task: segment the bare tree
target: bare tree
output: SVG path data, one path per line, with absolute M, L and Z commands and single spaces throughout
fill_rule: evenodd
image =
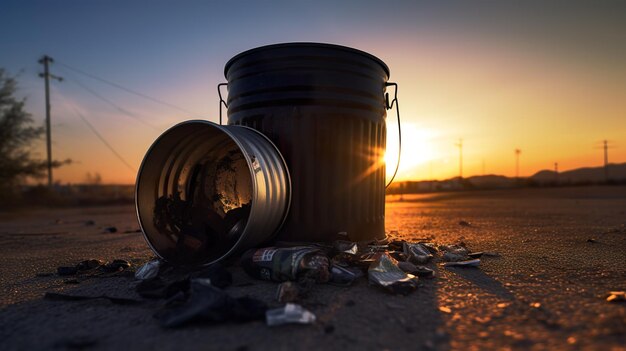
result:
M 4 69 L 0 69 L 0 198 L 15 192 L 17 185 L 22 184 L 28 177 L 39 178 L 45 176 L 48 163 L 44 160 L 35 159 L 31 153 L 34 145 L 43 135 L 44 131 L 43 127 L 35 125 L 31 115 L 25 111 L 25 99 L 19 99 L 15 97 L 17 86 L 15 78 L 8 76 Z M 71 160 L 59 161 L 54 160 L 52 166 L 57 167 L 71 162 Z

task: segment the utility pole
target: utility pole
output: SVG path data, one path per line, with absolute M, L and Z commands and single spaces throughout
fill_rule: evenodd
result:
M 461 139 L 458 140 L 460 141 L 456 144 L 455 144 L 459 149 L 459 178 L 462 179 L 463 177 L 463 140 Z
M 603 140 L 604 156 L 604 168 L 605 178 L 605 182 L 608 182 L 609 178 L 608 171 L 608 142 L 607 140 Z
M 555 182 L 558 183 L 559 174 L 558 167 L 558 162 L 555 162 L 554 165 L 555 178 Z
M 516 161 L 516 178 L 519 178 L 519 159 L 521 152 L 521 150 L 519 149 L 515 149 Z
M 53 62 L 52 58 L 46 55 L 44 55 L 38 62 L 44 65 L 44 73 L 40 73 L 39 76 L 44 78 L 45 82 L 45 94 L 46 104 L 45 108 L 46 112 L 46 133 L 47 155 L 48 181 L 48 187 L 51 188 L 53 183 L 52 172 L 52 161 L 51 138 L 51 128 L 50 109 L 51 111 L 49 88 L 49 78 L 57 79 L 57 80 L 62 82 L 63 78 L 53 75 L 49 73 L 49 64 Z

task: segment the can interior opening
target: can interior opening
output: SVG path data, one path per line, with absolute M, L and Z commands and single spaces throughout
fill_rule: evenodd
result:
M 138 179 L 137 198 L 139 217 L 148 242 L 162 258 L 173 263 L 195 265 L 211 262 L 223 256 L 237 243 L 244 231 L 251 210 L 253 188 L 250 168 L 243 152 L 231 137 L 217 126 L 201 122 L 189 122 L 174 127 L 160 137 L 146 155 Z

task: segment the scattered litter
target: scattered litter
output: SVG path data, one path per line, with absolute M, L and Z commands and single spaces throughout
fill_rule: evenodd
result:
M 145 264 L 138 269 L 135 273 L 135 279 L 141 280 L 145 280 L 150 279 L 157 277 L 161 266 L 161 261 L 157 259 L 150 261 Z
M 449 307 L 441 306 L 440 305 L 439 310 L 442 312 L 448 314 L 450 314 L 452 311 Z
M 429 278 L 433 278 L 435 275 L 435 271 L 427 267 L 423 266 L 416 266 L 417 270 L 412 273 L 413 274 L 419 277 Z
M 76 269 L 79 271 L 84 271 L 89 270 L 100 267 L 104 264 L 102 261 L 95 259 L 89 259 L 91 260 L 86 260 L 81 262 L 76 265 Z
M 125 260 L 119 259 L 112 260 L 114 261 L 108 263 L 101 267 L 107 272 L 115 272 L 122 271 L 130 267 L 131 263 Z
M 353 255 L 357 254 L 358 250 L 358 246 L 357 243 L 343 240 L 338 240 L 334 242 L 333 247 L 338 253 L 344 253 Z
M 448 262 L 456 262 L 465 260 L 466 256 L 453 253 L 449 252 L 445 252 L 443 256 L 443 259 Z
M 626 302 L 626 292 L 624 291 L 611 291 L 606 299 L 607 302 L 616 303 L 622 303 Z
M 418 243 L 419 244 L 413 244 L 408 242 L 404 242 L 403 246 L 403 250 L 406 255 L 408 255 L 410 262 L 421 264 L 426 263 L 431 260 L 433 256 L 428 248 L 422 244 Z
M 104 295 L 91 296 L 79 295 L 74 295 L 64 294 L 60 293 L 46 292 L 44 296 L 45 299 L 59 301 L 81 301 L 88 300 L 105 299 L 115 304 L 128 305 L 136 304 L 140 304 L 142 301 L 127 298 L 115 297 Z
M 179 327 L 192 322 L 206 322 L 210 323 L 231 322 L 244 322 L 263 319 L 267 310 L 265 303 L 257 299 L 246 297 L 234 298 L 230 296 L 222 290 L 201 280 L 191 279 L 188 297 L 179 294 L 174 296 L 170 301 L 172 307 L 168 307 L 156 314 L 162 327 L 171 328 Z
M 388 251 L 387 253 L 399 262 L 406 261 L 409 259 L 408 255 L 401 251 Z
M 316 316 L 311 312 L 296 304 L 288 303 L 285 306 L 277 309 L 267 310 L 266 315 L 266 322 L 268 326 L 276 326 L 295 323 L 300 324 L 310 324 L 315 322 Z
M 463 220 L 462 220 L 457 223 L 461 226 L 471 226 L 471 223 L 467 221 Z
M 478 267 L 480 264 L 480 259 L 473 259 L 471 260 L 463 261 L 449 262 L 445 262 L 443 265 L 446 267 L 458 266 L 461 267 Z
M 292 281 L 288 281 L 282 283 L 278 285 L 276 296 L 277 301 L 285 303 L 286 302 L 291 302 L 296 301 L 299 297 L 299 290 L 296 284 Z
M 597 243 L 598 241 L 594 238 L 588 238 L 587 241 L 589 243 Z
M 241 263 L 245 271 L 251 276 L 258 279 L 275 281 L 280 282 L 290 280 L 295 280 L 303 276 L 314 277 L 317 282 L 328 282 L 330 278 L 330 274 L 329 270 L 330 262 L 327 256 L 323 254 L 321 250 L 317 248 L 306 246 L 297 246 L 299 247 L 284 248 L 272 247 L 257 249 L 252 249 L 245 252 L 241 259 Z
M 88 220 L 86 221 L 85 221 L 84 225 L 87 226 L 94 226 L 96 224 L 94 220 Z
M 380 286 L 393 293 L 399 293 L 405 295 L 413 291 L 417 288 L 417 277 L 402 271 L 397 265 L 397 261 L 387 254 L 385 253 L 380 253 L 378 259 L 372 263 L 368 270 L 368 277 L 371 284 Z
M 355 268 L 338 266 L 339 265 L 332 265 L 330 273 L 330 282 L 339 285 L 350 285 L 357 279 L 363 276 L 363 272 L 359 269 Z
M 115 227 L 113 226 L 109 227 L 104 228 L 104 232 L 107 233 L 115 233 L 119 230 Z
M 482 257 L 484 253 L 482 252 L 471 252 L 473 253 L 468 253 L 468 255 L 469 257 L 475 259 L 473 258 L 478 258 Z
M 405 272 L 409 273 L 413 273 L 412 274 L 417 271 L 417 266 L 410 262 L 400 261 L 399 261 L 397 265 L 401 269 Z

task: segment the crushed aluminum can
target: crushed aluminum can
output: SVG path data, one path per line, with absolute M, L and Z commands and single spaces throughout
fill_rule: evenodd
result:
M 427 248 L 422 244 L 415 244 L 407 242 L 404 242 L 403 249 L 404 253 L 408 255 L 409 260 L 415 263 L 421 264 L 426 263 L 431 260 L 433 256 L 428 248 Z
M 135 279 L 141 280 L 145 280 L 154 278 L 158 276 L 159 272 L 162 262 L 157 259 L 150 261 L 145 264 L 138 269 L 135 273 Z
M 300 324 L 310 324 L 316 322 L 316 316 L 311 312 L 305 309 L 301 305 L 290 303 L 288 303 L 283 307 L 266 311 L 266 322 L 268 326 L 276 326 L 295 323 Z
M 480 264 L 480 259 L 474 259 L 470 260 L 453 262 L 446 262 L 443 264 L 445 268 L 446 267 L 458 266 L 461 267 L 478 267 Z
M 251 276 L 258 279 L 275 281 L 280 282 L 292 280 L 296 280 L 303 276 L 313 277 L 318 282 L 327 282 L 330 278 L 330 260 L 320 249 L 307 246 L 299 246 L 295 247 L 285 248 L 272 247 L 248 250 L 243 255 L 241 259 L 242 268 Z
M 371 264 L 368 270 L 368 277 L 371 284 L 380 286 L 393 293 L 399 293 L 405 295 L 413 291 L 417 288 L 417 277 L 411 274 L 407 274 L 400 269 L 397 264 L 397 261 L 387 254 L 385 253 L 380 253 L 376 261 Z
M 347 254 L 356 255 L 358 251 L 358 246 L 356 242 L 354 242 L 343 240 L 338 240 L 333 243 L 333 247 L 337 253 L 343 253 Z

